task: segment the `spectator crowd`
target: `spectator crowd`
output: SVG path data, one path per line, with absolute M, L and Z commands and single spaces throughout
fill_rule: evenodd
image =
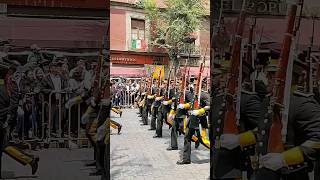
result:
M 65 136 L 69 126 L 68 116 L 70 112 L 72 115 L 70 120 L 72 136 L 75 136 L 79 130 L 78 124 L 81 116 L 88 106 L 89 102 L 83 102 L 78 106 L 71 107 L 70 110 L 65 107 L 66 102 L 72 98 L 90 92 L 94 79 L 96 62 L 79 57 L 76 61 L 72 62 L 63 56 L 56 56 L 51 60 L 46 60 L 38 47 L 32 45 L 30 54 L 25 63 L 20 63 L 16 60 L 12 59 L 8 56 L 1 55 L 0 60 L 0 64 L 8 66 L 8 71 L 2 76 L 5 77 L 6 87 L 9 95 L 16 86 L 19 105 L 17 114 L 18 119 L 16 129 L 14 134 L 21 139 L 45 138 L 49 132 L 51 136 L 61 137 Z

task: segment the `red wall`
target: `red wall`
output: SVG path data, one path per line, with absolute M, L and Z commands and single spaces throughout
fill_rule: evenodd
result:
M 110 40 L 110 49 L 113 50 L 125 50 L 126 46 L 126 25 L 125 10 L 115 9 L 111 9 L 110 12 L 110 35 L 111 33 Z

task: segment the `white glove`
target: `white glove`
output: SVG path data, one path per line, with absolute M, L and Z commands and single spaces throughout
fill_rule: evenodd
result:
M 97 104 L 95 102 L 95 98 L 91 98 L 91 99 L 90 103 L 92 107 L 96 107 Z
M 239 146 L 240 144 L 240 139 L 239 135 L 233 134 L 222 134 L 220 138 L 221 142 L 219 143 L 221 143 L 221 147 L 225 148 L 229 150 L 231 150 Z
M 260 164 L 264 167 L 270 169 L 274 171 L 276 171 L 286 166 L 286 164 L 281 153 L 268 153 L 260 158 Z
M 210 106 L 206 106 L 203 108 L 207 111 L 210 110 Z
M 178 109 L 184 109 L 184 104 L 179 104 L 178 107 Z
M 168 101 L 163 101 L 163 105 L 168 105 Z
M 156 100 L 157 101 L 161 100 L 161 97 L 156 97 L 155 101 Z
M 169 115 L 168 118 L 173 121 L 175 117 L 175 115 L 173 114 L 171 115 Z
M 18 106 L 17 113 L 19 115 L 24 115 L 24 111 L 21 106 Z
M 1 130 L 8 128 L 8 126 L 9 126 L 7 121 L 3 122 L 5 123 L 1 123 L 1 128 L 0 126 Z
M 190 113 L 190 115 L 198 116 L 199 115 L 199 111 L 197 110 L 192 110 Z

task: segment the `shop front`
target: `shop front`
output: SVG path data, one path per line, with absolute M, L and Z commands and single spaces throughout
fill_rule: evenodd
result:
M 146 76 L 148 73 L 145 67 L 145 66 L 150 65 L 162 65 L 167 66 L 169 63 L 169 59 L 167 55 L 167 54 L 144 53 L 133 52 L 123 51 L 111 51 L 110 57 L 111 63 L 112 64 L 110 70 L 111 76 L 116 77 L 116 76 L 127 77 L 139 77 Z

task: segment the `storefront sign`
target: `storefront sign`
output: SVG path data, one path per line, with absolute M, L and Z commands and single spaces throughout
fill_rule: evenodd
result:
M 146 55 L 140 54 L 130 54 L 124 53 L 126 54 L 115 53 L 111 53 L 110 58 L 112 63 L 117 64 L 137 64 L 141 65 L 146 64 L 155 64 L 164 65 L 168 64 L 168 57 L 154 56 L 147 54 Z
M 264 14 L 277 15 L 282 15 L 286 14 L 286 9 L 287 7 L 285 2 L 274 1 L 270 1 L 264 2 L 260 1 L 262 2 L 254 2 L 258 8 L 257 9 L 258 13 Z
M 137 62 L 137 60 L 135 58 L 129 57 L 113 56 L 111 54 L 111 62 L 117 64 L 136 64 Z
M 270 0 L 262 1 L 256 0 L 252 0 L 248 2 L 247 7 L 258 7 L 255 9 L 257 10 L 257 14 L 264 15 L 285 15 L 287 10 L 287 5 L 286 0 Z M 243 0 L 223 0 L 223 7 L 225 11 L 235 11 L 237 12 L 241 10 Z M 250 10 L 253 11 L 255 10 L 254 8 Z

